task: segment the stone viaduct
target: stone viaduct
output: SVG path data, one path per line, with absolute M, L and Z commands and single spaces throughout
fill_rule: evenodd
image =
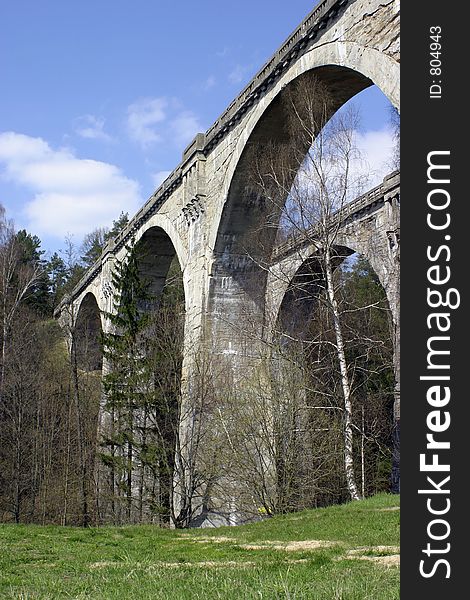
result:
M 399 109 L 399 2 L 395 0 L 324 0 L 319 3 L 210 128 L 196 137 L 183 153 L 182 161 L 143 206 L 117 238 L 108 242 L 99 261 L 89 270 L 70 295 L 65 298 L 56 312 L 62 324 L 78 319 L 82 310 L 94 310 L 104 329 L 108 326 L 101 312 L 111 309 L 111 274 L 115 261 L 124 259 L 128 240 L 146 240 L 150 253 L 143 268 L 157 297 L 163 288 L 170 263 L 177 256 L 183 275 L 185 298 L 185 344 L 188 349 L 204 342 L 213 354 L 231 357 L 234 367 L 242 363 L 247 351 L 234 333 L 234 326 L 243 319 L 248 302 L 262 323 L 268 313 L 278 315 L 289 297 L 292 282 L 317 249 L 297 238 L 275 249 L 274 234 L 270 241 L 268 270 L 256 266 L 248 241 L 255 238 L 259 214 L 246 187 L 251 151 L 288 134 L 282 120 L 281 99 L 285 88 L 312 72 L 328 87 L 338 108 L 363 89 L 376 84 L 395 107 Z M 338 243 L 350 252 L 358 251 L 368 258 L 385 288 L 392 312 L 398 341 L 399 289 L 398 285 L 399 203 L 399 174 L 392 174 L 382 185 L 353 202 L 343 217 Z M 258 277 L 263 293 L 251 298 L 247 280 Z M 399 420 L 399 394 L 397 389 L 396 416 Z M 185 357 L 183 372 L 191 368 Z

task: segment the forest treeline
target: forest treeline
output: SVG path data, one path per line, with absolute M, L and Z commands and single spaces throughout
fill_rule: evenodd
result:
M 83 494 L 83 477 L 84 453 L 96 443 L 96 416 L 101 387 L 100 377 L 90 373 L 87 393 L 77 397 L 74 391 L 73 367 L 67 341 L 67 335 L 53 318 L 53 311 L 65 294 L 70 292 L 86 271 L 99 257 L 106 241 L 117 234 L 128 221 L 128 216 L 124 213 L 114 222 L 112 230 L 98 229 L 86 236 L 80 248 L 75 247 L 70 239 L 65 241 L 66 250 L 61 254 L 56 252 L 47 258 L 38 237 L 23 230 L 17 231 L 0 205 L 0 335 L 1 345 L 0 368 L 0 517 L 2 521 L 72 523 L 83 522 L 77 507 L 78 497 Z

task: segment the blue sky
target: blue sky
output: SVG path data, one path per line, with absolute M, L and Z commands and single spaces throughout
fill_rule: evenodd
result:
M 166 0 L 17 0 L 3 3 L 0 12 L 0 200 L 17 226 L 39 236 L 48 252 L 64 248 L 64 236 L 70 233 L 78 246 L 84 234 L 97 227 L 110 225 L 123 209 L 132 215 L 180 160 L 182 151 L 198 131 L 205 131 L 317 2 L 302 0 L 283 2 L 238 0 L 235 4 L 211 0 L 170 2 Z M 358 96 L 362 117 L 360 144 L 372 163 L 376 182 L 384 173 L 390 138 L 388 100 L 374 87 Z

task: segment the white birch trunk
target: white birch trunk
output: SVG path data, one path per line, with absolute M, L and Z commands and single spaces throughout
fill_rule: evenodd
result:
M 338 360 L 340 368 L 341 380 L 344 404 L 344 427 L 343 431 L 344 441 L 344 455 L 345 473 L 349 492 L 352 500 L 358 500 L 360 498 L 355 479 L 353 461 L 352 409 L 350 383 L 349 380 L 341 325 L 338 305 L 335 293 L 333 279 L 333 273 L 330 250 L 327 244 L 324 256 L 328 298 L 331 306 L 336 340 L 336 347 Z

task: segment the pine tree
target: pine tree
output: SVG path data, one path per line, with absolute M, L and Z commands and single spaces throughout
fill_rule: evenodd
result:
M 55 308 L 62 298 L 64 293 L 65 286 L 69 276 L 68 270 L 64 260 L 56 251 L 46 264 L 46 269 L 49 279 L 49 290 L 51 297 L 52 308 Z
M 145 338 L 143 334 L 149 323 L 149 314 L 145 309 L 151 299 L 148 289 L 148 283 L 142 280 L 139 271 L 139 246 L 132 244 L 126 247 L 127 256 L 124 261 L 118 262 L 112 274 L 112 282 L 114 289 L 113 310 L 107 315 L 112 331 L 103 335 L 103 354 L 108 363 L 109 372 L 103 377 L 103 386 L 106 400 L 105 409 L 110 418 L 110 430 L 104 442 L 107 451 L 102 458 L 110 471 L 110 484 L 112 495 L 125 498 L 126 521 L 131 520 L 133 504 L 133 482 L 139 443 L 137 432 L 137 420 L 144 401 L 145 389 Z M 114 497 L 112 501 L 115 520 L 120 511 L 116 509 Z
M 106 242 L 118 236 L 121 231 L 126 227 L 129 222 L 129 217 L 128 213 L 121 212 L 119 217 L 114 221 L 111 229 L 105 233 L 104 237 L 104 241 Z
M 26 302 L 37 314 L 44 315 L 49 315 L 51 311 L 49 288 L 49 281 L 45 262 L 43 258 L 45 251 L 41 249 L 41 241 L 38 236 L 27 233 L 24 229 L 17 232 L 15 236 L 15 240 L 18 248 L 18 269 L 29 269 L 38 273 L 34 285 L 31 286 Z

